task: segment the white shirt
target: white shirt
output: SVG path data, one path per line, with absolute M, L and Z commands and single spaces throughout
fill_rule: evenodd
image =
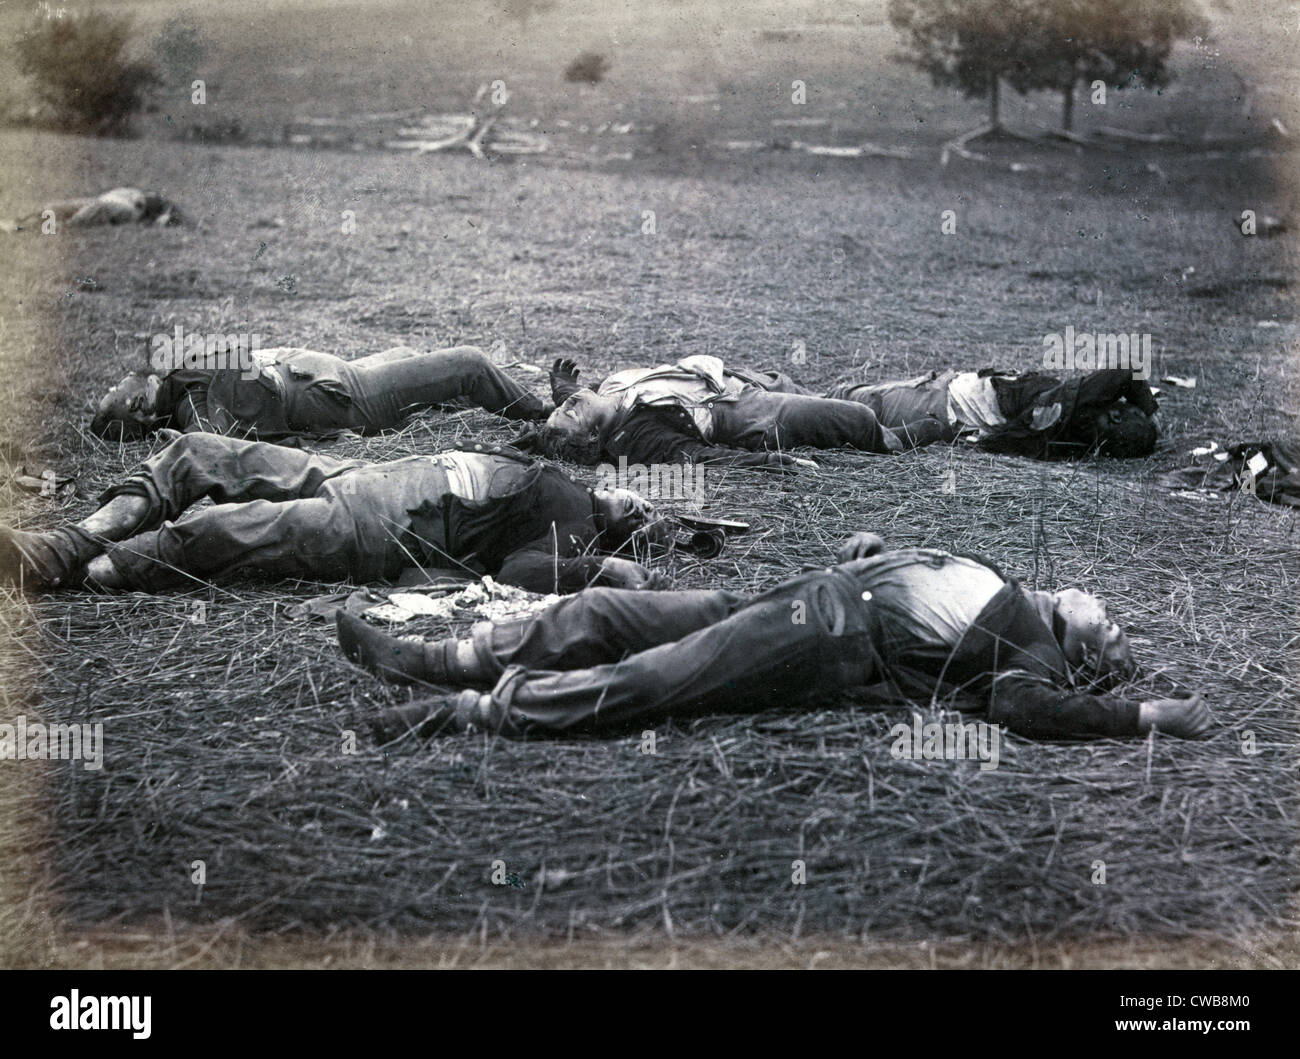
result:
M 629 369 L 610 376 L 600 385 L 599 394 L 620 396 L 620 411 L 629 412 L 638 406 L 674 406 L 684 408 L 691 416 L 702 437 L 712 441 L 713 433 L 712 405 L 720 400 L 733 401 L 746 384 L 739 379 L 726 375 L 721 358 L 705 355 L 694 355 L 671 365 L 662 365 L 649 369 Z
M 1007 421 L 1001 412 L 991 376 L 981 377 L 975 372 L 956 373 L 948 385 L 948 413 L 951 424 L 960 424 L 976 429 L 978 436 L 984 436 L 993 428 L 1005 425 Z
M 482 454 L 462 452 L 449 452 L 439 454 L 431 459 L 446 472 L 449 490 L 461 499 L 481 501 L 491 497 L 493 481 L 499 468 L 499 461 Z
M 954 648 L 983 609 L 1006 584 L 993 570 L 974 560 L 924 548 L 909 548 L 885 553 L 859 573 L 860 580 L 870 590 L 872 602 L 891 616 L 891 634 L 903 633 L 924 646 Z

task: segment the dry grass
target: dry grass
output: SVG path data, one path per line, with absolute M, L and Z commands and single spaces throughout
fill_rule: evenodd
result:
M 54 769 L 55 831 L 51 850 L 61 913 L 71 923 L 215 924 L 256 933 L 371 931 L 380 937 L 433 930 L 476 940 L 562 938 L 580 947 L 616 935 L 725 939 L 814 935 L 876 943 L 913 938 L 1018 945 L 1164 936 L 1198 940 L 1248 939 L 1289 927 L 1295 880 L 1295 676 L 1284 663 L 1296 627 L 1294 514 L 1256 505 L 1215 511 L 1168 503 L 1145 487 L 1147 468 L 1046 466 L 938 449 L 904 461 L 831 454 L 819 474 L 792 479 L 734 475 L 710 482 L 712 511 L 747 513 L 755 527 L 710 568 L 677 567 L 679 583 L 761 587 L 822 556 L 850 529 L 868 524 L 891 539 L 992 554 L 1011 571 L 1045 586 L 1095 582 L 1099 568 L 1123 572 L 1105 581 L 1116 612 L 1138 629 L 1139 653 L 1151 672 L 1131 690 L 1142 697 L 1174 687 L 1203 689 L 1222 725 L 1211 740 L 1046 744 L 1007 739 L 998 771 L 980 774 L 974 764 L 892 761 L 888 728 L 909 715 L 904 704 L 883 712 L 836 700 L 811 713 L 770 712 L 658 726 L 658 754 L 642 755 L 635 739 L 513 742 L 465 737 L 378 751 L 364 734 L 367 715 L 408 693 L 381 687 L 339 657 L 330 624 L 286 621 L 284 603 L 332 586 L 230 586 L 166 597 L 72 594 L 10 609 L 43 716 L 105 721 L 109 752 L 101 779 L 74 766 Z M 192 599 L 208 603 L 206 627 L 181 621 Z M 494 860 L 504 860 L 512 883 L 495 887 L 488 879 Z M 957 470 L 957 493 L 935 495 L 949 464 Z M 193 859 L 208 866 L 202 894 L 188 880 Z M 790 885 L 792 860 L 808 863 L 808 885 Z M 343 755 L 344 729 L 359 731 L 359 754 Z M 1243 731 L 1253 731 L 1259 754 L 1241 753 Z M 1096 860 L 1106 862 L 1106 885 L 1091 883 Z
M 6 135 L 23 168 L 0 192 L 3 209 L 84 187 L 87 172 L 172 189 L 197 223 L 161 234 L 117 230 L 11 244 L 18 268 L 0 270 L 5 441 L 34 447 L 80 482 L 81 497 L 58 503 L 0 485 L 0 505 L 23 526 L 77 516 L 150 450 L 87 438 L 85 401 L 135 361 L 139 334 L 171 328 L 263 331 L 272 342 L 362 353 L 397 343 L 505 342 L 512 355 L 543 364 L 559 351 L 577 354 L 591 371 L 708 351 L 753 368 L 780 365 L 818 386 L 854 370 L 890 378 L 945 364 L 1030 367 L 1044 332 L 1151 330 L 1160 353 L 1155 374 L 1197 375 L 1196 390 L 1165 392 L 1165 446 L 1150 462 L 1054 466 L 941 448 L 891 460 L 834 452 L 803 476 L 710 475 L 708 510 L 754 523 L 716 562 L 665 561 L 680 584 L 759 589 L 829 556 L 844 534 L 869 527 L 894 542 L 981 553 L 1032 585 L 1098 587 L 1133 632 L 1146 672 L 1131 693 L 1201 688 L 1220 722 L 1211 739 L 1044 743 L 1007 738 L 998 771 L 980 773 L 972 762 L 894 762 L 887 731 L 920 703 L 877 709 L 846 696 L 809 712 L 710 717 L 660 726 L 654 757 L 629 739 L 510 742 L 468 737 L 378 751 L 363 729 L 375 709 L 403 697 L 342 660 L 328 624 L 287 620 L 285 607 L 338 585 L 231 583 L 168 596 L 70 594 L 0 601 L 4 717 L 104 721 L 108 760 L 97 774 L 69 764 L 0 767 L 0 960 L 9 965 L 652 965 L 1273 966 L 1295 963 L 1297 515 L 1240 499 L 1202 504 L 1167 496 L 1153 482 L 1192 442 L 1295 431 L 1293 242 L 1241 240 L 1227 223 L 1246 201 L 1285 214 L 1292 194 L 1266 169 L 1174 168 L 1172 184 L 1146 174 L 1139 153 L 1083 159 L 1044 179 L 933 169 L 933 159 L 849 169 L 780 158 L 681 179 L 644 174 L 551 173 L 470 162 L 74 141 Z M 384 459 L 437 448 L 460 436 L 506 439 L 511 432 L 478 413 L 460 413 L 337 450 Z M 961 238 L 940 237 L 937 216 L 958 208 Z M 357 235 L 338 237 L 338 210 L 358 208 Z M 490 883 L 492 861 L 503 860 L 518 886 Z M 638 235 L 645 208 L 658 211 L 658 237 Z M 205 626 L 182 620 L 195 600 L 208 604 Z M 808 884 L 791 885 L 792 860 L 807 861 Z M 189 880 L 193 860 L 207 862 L 202 893 Z M 76 292 L 80 275 L 96 276 L 101 293 Z M 342 753 L 344 730 L 358 731 L 358 754 Z M 794 342 L 806 343 L 808 363 L 790 365 Z M 281 214 L 286 229 L 249 227 Z M 1241 753 L 1247 729 L 1260 753 Z

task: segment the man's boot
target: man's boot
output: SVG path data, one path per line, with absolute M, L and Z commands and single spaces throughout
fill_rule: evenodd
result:
M 465 731 L 481 716 L 480 699 L 486 697 L 477 691 L 467 690 L 454 695 L 419 699 L 405 705 L 383 710 L 371 723 L 371 730 L 376 742 L 381 745 L 397 740 L 411 733 L 422 739 L 440 735 L 449 735 Z
M 0 580 L 38 590 L 49 590 L 80 580 L 88 562 L 103 551 L 103 544 L 77 526 L 66 526 L 51 531 L 34 533 L 0 526 Z
M 388 635 L 371 626 L 361 618 L 341 609 L 336 612 L 336 624 L 341 648 L 348 659 L 371 670 L 388 682 L 461 685 L 485 682 L 486 678 L 479 676 L 474 665 L 458 660 L 458 650 L 462 642 L 453 638 L 434 641 Z

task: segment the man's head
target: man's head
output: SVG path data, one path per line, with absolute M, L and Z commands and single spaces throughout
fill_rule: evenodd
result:
M 652 505 L 635 492 L 624 488 L 595 490 L 595 503 L 603 522 L 602 546 L 607 550 L 614 550 L 637 538 L 648 544 L 662 543 L 668 540 L 672 532 L 668 523 Z
M 1063 652 L 1070 665 L 1094 680 L 1107 681 L 1135 675 L 1137 667 L 1133 661 L 1128 640 L 1122 629 L 1110 619 L 1105 603 L 1095 596 L 1077 589 L 1065 589 L 1051 595 L 1056 633 Z
M 1099 454 L 1116 458 L 1137 458 L 1149 455 L 1155 450 L 1158 432 L 1154 419 L 1134 405 L 1122 401 L 1097 413 L 1093 421 L 1094 444 Z
M 101 399 L 91 425 L 92 431 L 102 436 L 115 437 L 140 437 L 149 432 L 157 422 L 157 401 L 161 380 L 155 374 L 135 373 L 124 378 Z
M 599 395 L 590 389 L 582 389 L 573 393 L 559 405 L 547 420 L 540 437 L 542 452 L 548 456 L 591 466 L 599 463 L 602 457 L 604 440 L 617 411 L 617 404 L 613 399 Z

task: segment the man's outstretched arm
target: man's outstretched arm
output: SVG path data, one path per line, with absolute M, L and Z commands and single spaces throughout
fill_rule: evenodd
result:
M 990 698 L 989 720 L 1017 733 L 1033 738 L 1129 737 L 1144 734 L 1155 728 L 1166 734 L 1187 738 L 1197 738 L 1206 733 L 1213 723 L 1199 693 L 1185 699 L 1155 699 L 1137 702 L 1116 695 L 1082 693 L 1061 687 L 1024 669 L 1012 668 L 994 677 Z

